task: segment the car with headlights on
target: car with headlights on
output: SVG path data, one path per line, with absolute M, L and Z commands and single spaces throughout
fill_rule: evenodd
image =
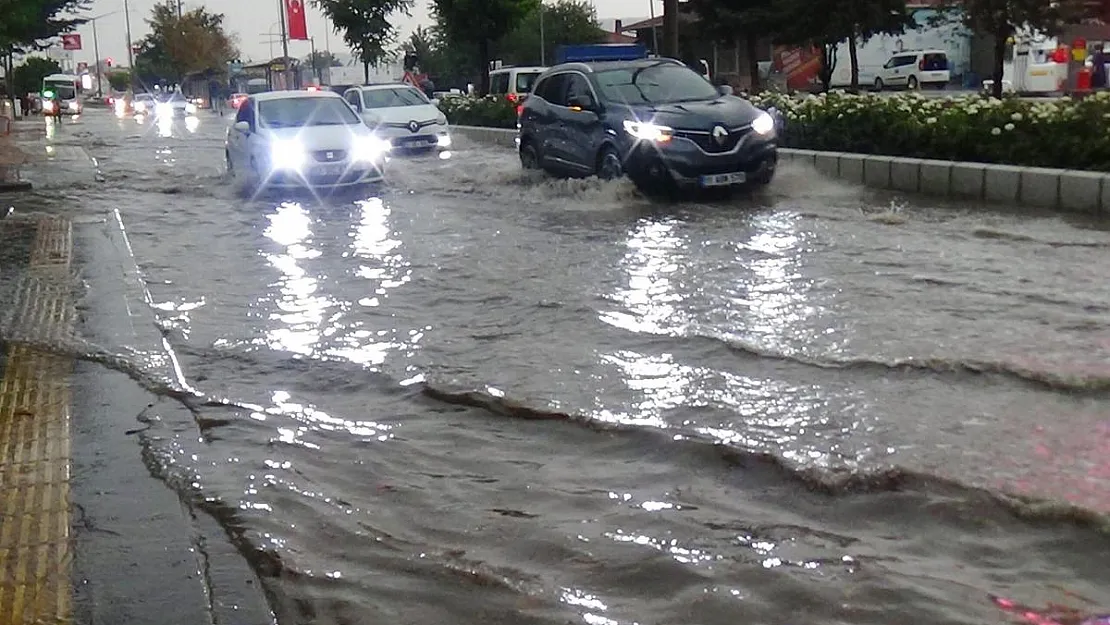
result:
M 242 176 L 256 187 L 345 187 L 377 182 L 383 179 L 389 144 L 370 129 L 340 95 L 330 91 L 290 91 L 261 92 L 246 98 L 239 107 L 234 123 L 228 130 L 225 153 L 228 171 L 237 177 Z
M 646 190 L 728 187 L 747 184 L 764 185 L 770 183 L 776 171 L 778 136 L 783 120 L 776 110 L 763 111 L 745 99 L 732 95 L 729 87 L 715 87 L 700 74 L 674 59 L 653 58 L 623 61 L 565 63 L 548 69 L 536 82 L 532 92 L 520 108 L 518 141 L 521 164 L 525 169 L 543 169 L 556 175 L 591 176 L 612 180 L 626 175 L 639 187 Z
M 163 96 L 155 106 L 155 113 L 156 117 L 164 118 L 175 117 L 184 117 L 190 115 L 196 115 L 198 108 L 196 104 L 190 101 L 181 92 L 173 92 Z
M 406 83 L 361 86 L 348 89 L 343 96 L 368 125 L 382 137 L 389 140 L 394 150 L 419 151 L 444 150 L 450 147 L 451 141 L 446 117 L 436 106 L 437 102 L 429 99 L 423 92 Z

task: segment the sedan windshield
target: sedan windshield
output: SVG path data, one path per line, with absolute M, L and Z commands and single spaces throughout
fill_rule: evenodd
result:
M 261 126 L 276 128 L 335 125 L 353 125 L 362 123 L 360 118 L 342 99 L 318 97 L 297 97 L 262 101 L 257 104 Z
M 710 100 L 719 97 L 717 89 L 699 74 L 684 66 L 663 62 L 646 66 L 601 71 L 594 74 L 603 94 L 608 100 L 635 104 L 661 104 L 688 101 Z
M 363 95 L 366 108 L 381 108 L 414 106 L 430 104 L 424 94 L 414 88 L 398 87 L 399 88 L 376 89 L 364 90 Z
M 57 95 L 58 98 L 66 100 L 76 98 L 76 93 L 74 87 L 68 84 L 51 84 L 47 86 L 47 90 L 54 91 Z

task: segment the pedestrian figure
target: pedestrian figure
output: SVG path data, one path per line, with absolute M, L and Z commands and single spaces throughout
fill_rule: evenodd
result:
M 1107 87 L 1106 55 L 1104 53 L 1103 46 L 1100 44 L 1096 46 L 1092 59 L 1092 65 L 1091 86 L 1093 90 L 1103 89 Z

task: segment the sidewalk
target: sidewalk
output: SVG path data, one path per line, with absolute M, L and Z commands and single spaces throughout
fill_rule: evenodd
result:
M 31 190 L 31 184 L 23 180 L 20 175 L 21 167 L 29 160 L 29 156 L 13 143 L 11 136 L 0 135 L 0 192 L 22 191 Z
M 158 468 L 149 445 L 181 435 L 198 436 L 192 414 L 173 400 L 149 393 L 125 374 L 103 365 L 90 346 L 129 347 L 140 353 L 172 355 L 162 340 L 118 213 L 108 214 L 103 221 L 74 223 L 64 216 L 36 213 L 31 193 L 9 218 L 0 218 L 0 625 L 26 625 L 39 623 L 213 625 L 250 625 L 274 622 L 258 579 L 215 521 L 152 475 Z

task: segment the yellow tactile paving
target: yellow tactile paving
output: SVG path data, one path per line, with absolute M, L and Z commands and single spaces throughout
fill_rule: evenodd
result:
M 31 625 L 69 623 L 71 619 L 69 480 L 70 436 L 69 431 L 71 358 L 21 345 L 10 346 L 0 383 L 0 625 Z M 72 330 L 75 314 L 71 292 L 70 260 L 72 247 L 71 226 L 67 220 L 50 218 L 39 221 L 27 277 L 16 305 L 16 331 L 49 342 L 66 338 Z

